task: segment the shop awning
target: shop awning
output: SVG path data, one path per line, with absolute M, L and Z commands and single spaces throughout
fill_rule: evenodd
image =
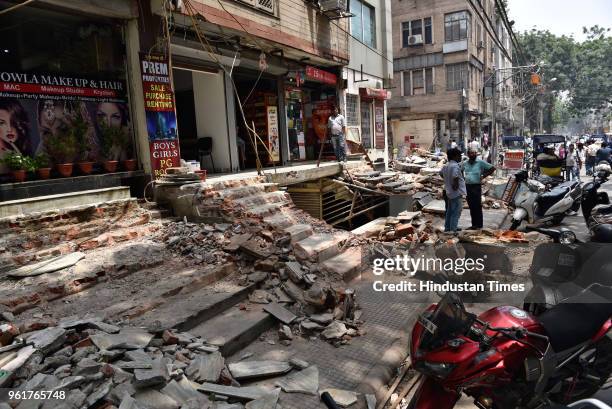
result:
M 390 99 L 390 93 L 387 89 L 364 88 L 359 88 L 359 93 L 362 99 L 370 99 L 385 100 Z
M 90 14 L 112 18 L 129 19 L 138 17 L 138 8 L 135 2 L 120 0 L 91 0 L 87 1 L 77 0 L 39 0 L 40 2 L 63 8 Z

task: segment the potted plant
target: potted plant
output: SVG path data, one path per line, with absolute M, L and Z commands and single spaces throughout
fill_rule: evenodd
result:
M 123 127 L 109 126 L 103 120 L 99 125 L 100 126 L 101 140 L 101 151 L 104 158 L 103 167 L 108 173 L 116 172 L 119 162 L 118 160 L 121 152 L 121 147 L 124 143 L 124 141 L 127 137 L 127 133 Z
M 70 126 L 64 126 L 63 128 L 59 128 L 55 134 L 51 134 L 46 136 L 43 144 L 48 155 L 54 159 L 55 165 L 59 174 L 64 177 L 68 177 L 72 175 L 73 169 L 73 162 L 77 152 L 77 142 L 74 133 L 70 131 Z
M 26 172 L 32 170 L 32 166 L 33 164 L 30 158 L 19 153 L 15 152 L 9 152 L 1 161 L 10 169 L 12 177 L 14 182 L 24 182 L 26 179 Z
M 91 146 L 90 143 L 90 139 L 88 138 L 90 129 L 89 123 L 86 119 L 81 110 L 77 110 L 71 123 L 69 131 L 73 134 L 77 149 L 78 157 L 77 164 L 81 173 L 85 175 L 91 174 L 94 162 L 89 160 Z
M 44 154 L 37 154 L 33 159 L 37 173 L 39 178 L 45 180 L 50 178 L 50 174 L 51 170 L 49 158 Z
M 122 161 L 123 168 L 127 171 L 134 171 L 137 166 L 137 160 L 133 158 L 133 144 L 131 139 L 127 134 L 123 141 L 123 149 L 126 154 L 126 159 Z

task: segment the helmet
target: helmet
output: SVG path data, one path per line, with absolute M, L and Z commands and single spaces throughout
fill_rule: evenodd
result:
M 594 227 L 591 232 L 592 236 L 592 241 L 596 242 L 605 243 L 612 243 L 612 224 L 601 224 Z

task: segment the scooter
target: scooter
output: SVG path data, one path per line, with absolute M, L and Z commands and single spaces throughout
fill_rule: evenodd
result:
M 577 296 L 553 307 L 536 317 L 521 309 L 510 306 L 495 307 L 477 316 L 468 312 L 456 293 L 446 293 L 440 302 L 431 306 L 420 315 L 412 331 L 410 351 L 413 366 L 421 375 L 415 383 L 416 389 L 408 408 L 413 409 L 452 409 L 463 393 L 474 398 L 475 405 L 481 409 L 534 409 L 557 403 L 566 403 L 592 396 L 606 381 L 612 370 L 612 339 L 606 335 L 611 327 L 612 303 L 589 303 Z
M 606 182 L 612 173 L 609 163 L 605 162 L 600 162 L 595 168 L 593 180 L 583 185 L 582 204 L 581 202 L 582 212 L 589 229 L 592 241 L 603 243 L 612 243 L 612 207 L 607 193 L 598 191 L 602 184 Z
M 557 224 L 561 223 L 568 212 L 579 210 L 582 193 L 580 182 L 576 181 L 570 181 L 559 184 L 550 191 L 546 191 L 546 187 L 541 183 L 535 180 L 528 178 L 528 173 L 523 170 L 515 175 L 516 180 L 521 185 L 514 199 L 514 204 L 515 208 L 512 219 L 510 230 L 515 230 L 519 227 L 523 220 L 527 220 L 529 224 L 550 222 Z

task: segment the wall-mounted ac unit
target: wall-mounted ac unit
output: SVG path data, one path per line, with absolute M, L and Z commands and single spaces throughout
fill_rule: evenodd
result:
M 423 44 L 423 36 L 421 35 L 413 35 L 408 37 L 408 43 L 410 46 L 421 45 Z
M 319 0 L 320 7 L 323 12 L 330 11 L 346 11 L 347 9 L 347 0 Z

